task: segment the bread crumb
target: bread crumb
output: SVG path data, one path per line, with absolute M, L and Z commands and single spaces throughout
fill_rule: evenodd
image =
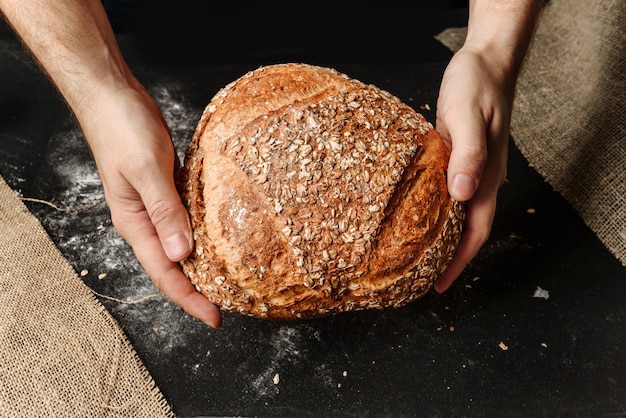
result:
M 430 105 L 427 103 L 426 103 L 422 105 L 421 104 L 420 109 L 427 110 L 431 110 Z
M 87 269 L 83 269 L 80 273 L 80 276 L 83 277 L 87 275 L 88 274 L 88 270 Z
M 346 371 L 348 370 L 344 370 L 342 375 L 344 376 L 342 377 L 347 377 L 348 372 Z
M 527 211 L 527 213 L 532 214 L 536 213 L 536 210 L 533 208 L 528 208 Z
M 158 327 L 153 327 L 152 329 L 154 333 L 158 333 L 159 329 Z
M 549 297 L 549 291 L 545 290 L 538 286 L 537 287 L 533 295 L 533 297 L 538 298 L 543 298 L 547 300 Z
M 102 273 L 98 275 L 98 279 L 105 279 L 103 278 L 107 277 L 107 273 Z
M 547 343 L 543 342 L 540 344 L 540 345 L 545 348 L 547 348 Z
M 449 328 L 450 332 L 454 332 L 455 328 L 454 326 L 450 326 Z
M 273 378 L 273 383 L 276 385 L 278 385 L 280 381 L 280 377 L 278 373 L 276 373 Z
M 505 343 L 501 341 L 499 344 L 500 349 L 504 351 L 508 350 L 508 346 L 506 345 L 505 344 Z

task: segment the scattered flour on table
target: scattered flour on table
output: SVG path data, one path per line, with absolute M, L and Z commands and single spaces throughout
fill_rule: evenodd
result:
M 107 297 L 132 302 L 159 292 L 137 261 L 131 246 L 117 233 L 111 222 L 110 213 L 104 199 L 104 190 L 94 161 L 86 143 L 82 131 L 69 116 L 52 138 L 46 162 L 57 178 L 43 179 L 42 198 L 62 208 L 86 209 L 66 212 L 53 210 L 43 205 L 33 206 L 57 245 L 77 271 L 87 269 L 88 273 L 81 277 L 85 280 L 100 276 L 102 280 L 112 282 L 114 286 L 108 286 Z M 149 89 L 159 106 L 169 126 L 177 154 L 181 159 L 190 141 L 200 113 L 192 108 L 185 97 L 184 90 L 178 83 L 161 82 Z M 169 315 L 181 315 L 180 310 L 164 297 L 160 305 L 147 308 L 138 305 L 118 303 L 112 306 L 112 299 L 106 303 L 119 311 L 132 312 L 133 320 L 148 324 L 154 321 L 154 310 L 164 308 Z M 161 338 L 174 338 L 175 333 L 160 332 Z M 170 345 L 170 341 L 162 341 L 166 345 Z
M 252 394 L 256 400 L 277 395 L 283 386 L 293 384 L 288 377 L 292 368 L 298 368 L 302 363 L 307 364 L 308 360 L 307 347 L 311 344 L 313 339 L 319 342 L 321 338 L 318 330 L 305 324 L 283 325 L 268 338 L 268 354 L 260 357 L 270 359 L 251 380 Z M 308 378 L 323 385 L 333 386 L 334 373 L 330 364 L 322 363 L 315 366 Z
M 273 334 L 269 341 L 273 355 L 270 362 L 264 368 L 258 376 L 252 381 L 252 385 L 256 399 L 267 396 L 279 393 L 281 369 L 299 362 L 301 352 L 299 348 L 302 338 L 299 330 L 290 326 L 282 326 Z M 282 384 L 288 384 L 288 382 L 283 381 Z M 274 379 L 277 374 L 279 379 Z
M 186 98 L 182 86 L 174 82 L 169 81 L 166 83 L 158 83 L 150 88 L 148 90 L 160 106 L 163 115 L 168 125 L 177 154 L 182 164 L 184 153 L 192 139 L 193 134 L 201 116 L 202 109 L 193 109 Z
M 62 208 L 76 208 L 85 207 L 95 204 L 104 199 L 104 193 L 99 175 L 85 143 L 82 134 L 77 128 L 70 128 L 54 135 L 52 142 L 53 150 L 49 156 L 49 163 L 56 173 L 63 188 L 58 187 L 56 195 L 52 197 L 53 203 Z M 67 219 L 70 220 L 79 213 L 67 212 Z

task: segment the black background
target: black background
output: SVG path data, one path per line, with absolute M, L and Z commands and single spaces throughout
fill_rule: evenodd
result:
M 570 207 L 530 166 L 511 140 L 508 179 L 499 192 L 498 209 L 489 241 L 448 292 L 441 295 L 433 292 L 413 304 L 397 310 L 357 312 L 311 321 L 290 323 L 268 322 L 226 313 L 222 330 L 210 330 L 161 297 L 136 304 L 119 303 L 106 297 L 99 298 L 123 329 L 177 416 L 626 416 L 626 307 L 626 272 Z M 392 7 L 376 10 L 361 8 L 347 22 L 345 10 L 316 8 L 307 12 L 303 4 L 284 4 L 304 18 L 287 21 L 272 12 L 264 23 L 267 31 L 252 38 L 239 37 L 258 11 L 238 20 L 235 6 L 219 10 L 196 8 L 189 18 L 176 8 L 186 3 L 155 2 L 153 6 L 131 16 L 118 9 L 117 36 L 132 69 L 151 92 L 165 85 L 186 108 L 172 132 L 182 152 L 205 105 L 220 87 L 259 65 L 285 61 L 301 61 L 332 66 L 356 78 L 388 90 L 434 121 L 439 82 L 451 54 L 432 37 L 444 28 L 465 25 L 468 11 L 462 7 L 435 7 L 420 14 Z M 0 44 L 0 174 L 20 195 L 53 201 L 61 207 L 102 195 L 98 183 L 86 185 L 78 196 L 68 193 L 75 180 L 64 174 L 76 167 L 96 170 L 68 110 L 51 85 L 5 27 Z M 137 288 L 149 288 L 150 281 L 113 230 L 105 203 L 80 212 L 61 212 L 42 204 L 26 202 L 75 269 L 90 271 L 83 279 L 97 293 L 123 299 L 134 296 Z M 119 262 L 104 281 L 95 274 L 106 267 L 101 252 Z M 533 297 L 538 287 L 549 291 L 549 299 Z M 318 22 L 317 32 L 303 30 Z M 272 380 L 277 372 L 281 379 L 277 385 Z

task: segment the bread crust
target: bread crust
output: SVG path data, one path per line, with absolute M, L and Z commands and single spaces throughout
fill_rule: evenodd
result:
M 423 116 L 391 94 L 331 69 L 304 64 L 289 63 L 262 67 L 248 73 L 221 89 L 207 105 L 187 150 L 178 186 L 183 202 L 190 212 L 196 248 L 189 258 L 181 262 L 182 269 L 198 291 L 224 310 L 272 320 L 289 320 L 313 318 L 346 311 L 403 306 L 425 295 L 446 269 L 458 244 L 464 217 L 464 205 L 451 199 L 446 188 L 446 174 L 449 151 L 438 134 Z

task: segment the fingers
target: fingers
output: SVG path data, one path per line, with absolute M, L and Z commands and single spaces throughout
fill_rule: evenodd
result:
M 454 112 L 448 112 L 445 120 L 437 118 L 437 128 L 452 146 L 448 169 L 448 189 L 452 198 L 459 201 L 467 201 L 471 199 L 478 189 L 488 154 L 487 152 L 486 129 L 483 116 L 477 115 L 478 111 L 472 110 L 458 110 Z
M 136 221 L 137 228 L 130 234 L 127 239 L 135 251 L 137 258 L 159 289 L 188 313 L 212 327 L 217 328 L 221 326 L 221 314 L 218 308 L 197 291 L 189 280 L 181 271 L 177 262 L 187 257 L 193 249 L 192 230 L 187 210 L 183 205 L 174 183 L 174 176 L 173 169 L 153 171 L 149 178 L 137 183 L 136 188 L 145 207 L 145 211 L 140 212 Z M 149 166 L 151 167 L 164 167 L 162 163 Z
M 475 198 L 466 203 L 466 216 L 463 233 L 453 259 L 443 276 L 435 283 L 434 287 L 437 292 L 442 293 L 447 290 L 458 277 L 467 265 L 475 256 L 488 239 L 495 212 L 496 204 L 496 200 L 491 198 L 490 193 L 479 193 Z
M 179 265 L 169 260 L 163 250 L 159 239 L 155 235 L 146 237 L 142 241 L 133 247 L 138 259 L 154 282 L 157 287 L 175 303 L 192 316 L 214 328 L 219 328 L 221 324 L 221 314 L 218 308 L 202 295 L 196 291 L 193 285 L 181 271 Z
M 185 258 L 191 253 L 193 246 L 192 233 L 188 213 L 182 204 L 178 195 L 170 190 L 163 190 L 162 196 L 152 196 L 148 194 L 142 197 L 146 206 L 146 209 L 165 253 L 169 260 L 174 261 L 179 261 Z M 167 187 L 173 187 L 171 184 Z
M 466 202 L 466 218 L 464 224 L 464 230 L 452 261 L 441 278 L 435 283 L 434 287 L 437 292 L 441 293 L 449 288 L 487 240 L 490 231 L 495 209 L 495 195 L 492 200 L 488 193 L 483 192 L 481 197 L 478 192 L 481 187 L 481 181 L 488 155 L 486 145 L 487 141 L 483 118 L 477 117 L 476 112 L 458 111 L 445 113 L 447 119 L 437 118 L 437 128 L 447 141 L 451 151 L 448 168 L 448 189 L 451 197 L 456 200 Z
M 130 182 L 138 194 L 140 207 L 144 207 L 154 228 L 166 255 L 172 261 L 179 261 L 187 257 L 193 249 L 193 242 L 192 229 L 187 209 L 183 206 L 174 181 L 174 172 L 177 160 L 172 146 L 171 148 L 138 158 L 132 169 L 128 169 L 126 177 Z
M 481 173 L 476 175 L 477 183 L 475 191 L 465 189 L 468 194 L 465 205 L 466 215 L 462 236 L 453 259 L 443 276 L 435 285 L 435 290 L 440 293 L 444 292 L 456 280 L 468 263 L 472 260 L 487 241 L 495 215 L 498 190 L 506 177 L 506 167 L 508 151 L 508 129 L 499 129 L 476 133 L 473 141 L 489 145 L 489 155 L 483 146 L 475 146 L 474 150 L 468 148 L 454 154 L 455 147 L 459 147 L 456 135 L 450 160 L 453 176 L 472 176 L 466 173 Z M 460 188 L 457 180 L 451 179 L 452 187 Z M 472 141 L 470 137 L 461 137 L 463 141 Z M 453 192 L 458 196 L 458 189 Z
M 169 259 L 165 252 L 160 240 L 152 223 L 146 212 L 142 211 L 134 214 L 125 214 L 123 223 L 116 225 L 116 228 L 132 247 L 138 260 L 156 285 L 170 300 L 178 305 L 189 314 L 213 328 L 220 328 L 222 320 L 221 313 L 218 307 L 211 303 L 201 294 L 196 291 L 193 285 L 180 269 L 179 264 Z
M 144 154 L 136 154 L 131 164 L 127 164 L 121 174 L 114 177 L 115 181 L 107 181 L 111 213 L 115 228 L 132 247 L 138 260 L 157 287 L 171 300 L 192 316 L 212 327 L 217 328 L 221 326 L 221 314 L 218 308 L 196 290 L 194 286 L 182 272 L 178 262 L 188 256 L 193 248 L 192 230 L 187 210 L 182 203 L 174 182 L 175 153 L 168 136 L 164 136 L 163 145 L 154 147 L 148 152 L 148 147 L 144 148 Z

